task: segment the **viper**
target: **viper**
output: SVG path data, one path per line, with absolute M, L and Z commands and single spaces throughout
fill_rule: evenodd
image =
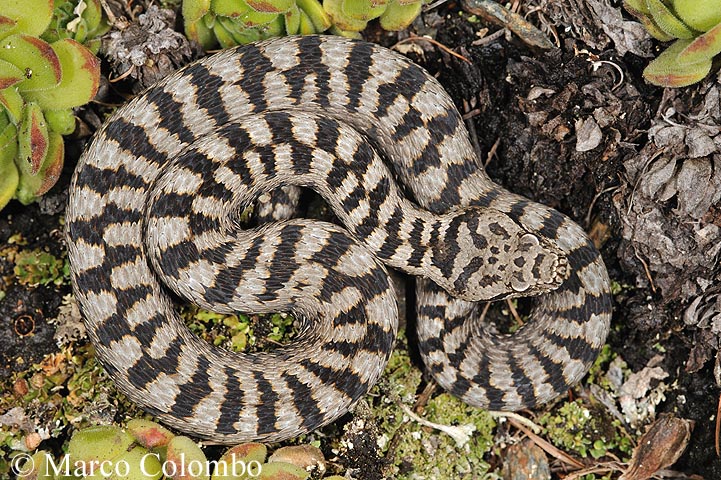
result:
M 118 109 L 96 135 L 78 163 L 71 185 L 66 233 L 74 292 L 99 359 L 122 393 L 174 428 L 220 442 L 287 439 L 329 423 L 349 410 L 378 380 L 393 348 L 398 326 L 396 296 L 386 268 L 394 268 L 417 277 L 417 338 L 426 368 L 441 386 L 474 406 L 511 410 L 532 407 L 555 398 L 586 373 L 606 339 L 611 315 L 610 283 L 600 254 L 580 227 L 559 212 L 509 192 L 492 182 L 483 170 L 452 100 L 433 77 L 403 56 L 374 44 L 337 37 L 306 36 L 275 39 L 223 51 L 185 67 Z M 205 343 L 186 328 L 173 304 L 176 296 L 221 313 L 289 312 L 302 325 L 296 339 L 269 352 L 235 353 Z M 328 203 L 341 225 L 308 219 L 284 219 L 251 227 L 239 221 L 243 210 L 260 196 L 295 186 L 313 189 Z M 530 321 L 512 335 L 495 334 L 478 321 L 477 302 L 534 295 Z

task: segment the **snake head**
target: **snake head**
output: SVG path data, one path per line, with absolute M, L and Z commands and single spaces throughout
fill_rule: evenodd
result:
M 435 263 L 444 277 L 438 284 L 454 296 L 467 301 L 488 301 L 515 297 L 536 295 L 556 289 L 568 276 L 568 268 L 566 256 L 561 249 L 538 232 L 530 231 L 499 210 L 472 208 L 450 218 L 444 241 L 440 243 L 443 252 L 433 252 L 446 261 Z

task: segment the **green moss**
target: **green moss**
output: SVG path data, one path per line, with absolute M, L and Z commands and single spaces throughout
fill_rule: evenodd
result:
M 601 476 L 599 475 L 601 474 L 587 474 L 578 478 L 578 480 L 610 480 L 615 477 L 614 476 L 614 472 L 610 472 L 605 475 Z
M 616 450 L 630 457 L 632 447 L 632 443 L 620 422 L 615 419 L 609 419 L 605 410 L 586 406 L 581 399 L 565 403 L 552 412 L 548 412 L 539 418 L 538 423 L 545 427 L 545 434 L 549 440 L 562 449 L 574 452 L 584 458 L 590 456 L 594 458 L 600 458 L 608 454 L 612 450 Z
M 19 283 L 32 286 L 39 285 L 46 285 L 52 283 L 58 285 L 62 284 L 65 278 L 68 278 L 69 272 L 67 263 L 51 254 L 41 250 L 25 250 L 16 253 L 14 257 L 15 264 L 14 273 Z
M 278 343 L 283 343 L 291 339 L 296 332 L 293 331 L 294 318 L 289 315 L 281 313 L 277 313 L 270 316 L 271 331 L 268 335 L 268 339 Z
M 625 285 L 623 285 L 617 281 L 613 280 L 611 282 L 611 292 L 614 296 L 619 294 L 624 291 L 625 287 Z
M 170 9 L 174 10 L 181 5 L 182 1 L 183 0 L 160 0 L 160 4 L 162 8 Z
M 249 345 L 254 345 L 256 340 L 251 329 L 250 318 L 246 315 L 226 315 L 204 310 L 192 304 L 181 309 L 181 315 L 192 332 L 213 345 L 219 346 L 235 352 L 245 351 Z
M 608 389 L 608 381 L 606 378 L 606 373 L 610 363 L 618 356 L 612 350 L 609 344 L 605 344 L 589 371 L 586 382 L 588 384 L 595 384 L 600 386 L 605 389 Z
M 250 315 L 241 314 L 231 315 L 221 314 L 202 309 L 192 304 L 181 308 L 181 315 L 185 320 L 191 331 L 209 343 L 236 352 L 250 352 L 270 350 L 278 345 L 290 342 L 297 332 L 294 316 L 283 313 L 264 315 Z
M 443 393 L 430 400 L 422 417 L 426 420 L 437 424 L 453 426 L 472 425 L 476 428 L 468 442 L 460 448 L 449 435 L 420 425 L 400 414 L 399 418 L 403 419 L 401 436 L 394 451 L 394 464 L 387 473 L 394 478 L 402 479 L 421 478 L 460 478 L 472 474 L 478 479 L 489 473 L 490 466 L 483 458 L 493 447 L 493 430 L 496 424 L 486 411 L 467 406 L 455 397 Z
M 475 430 L 471 436 L 470 441 L 461 447 L 447 434 L 418 424 L 405 414 L 402 406 L 413 409 L 422 380 L 422 373 L 412 362 L 405 345 L 404 332 L 399 332 L 399 342 L 391 357 L 381 380 L 371 391 L 370 398 L 374 399 L 373 415 L 380 423 L 380 435 L 378 443 L 390 464 L 385 472 L 386 477 L 399 479 L 424 478 L 459 478 L 473 473 L 475 478 L 484 478 L 490 467 L 483 457 L 491 448 L 495 422 L 486 411 L 469 406 L 451 395 L 443 393 L 429 399 L 423 412 L 417 415 L 430 422 L 448 426 L 472 425 Z M 488 478 L 498 478 L 490 473 Z
M 60 352 L 48 355 L 40 363 L 0 381 L 0 413 L 18 407 L 36 425 L 36 430 L 51 438 L 63 437 L 69 426 L 83 427 L 99 421 L 110 421 L 120 412 L 131 415 L 139 415 L 141 411 L 115 389 L 113 383 L 96 360 L 92 346 L 88 345 L 77 348 L 71 345 Z M 24 441 L 26 433 L 19 428 L 3 425 L 0 429 L 0 479 L 7 472 L 3 470 L 13 456 L 26 449 Z

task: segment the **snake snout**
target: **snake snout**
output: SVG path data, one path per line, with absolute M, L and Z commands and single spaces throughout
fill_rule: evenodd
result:
M 454 271 L 455 275 L 449 293 L 467 301 L 486 301 L 523 296 L 532 296 L 547 292 L 558 288 L 567 276 L 567 259 L 561 250 L 543 237 L 530 232 L 510 218 L 496 211 L 490 212 L 486 211 L 481 213 L 477 212 L 467 224 L 467 230 L 459 229 L 457 240 L 463 251 L 469 252 L 461 263 L 457 259 Z
M 567 265 L 567 259 L 560 250 L 548 242 L 531 233 L 527 233 L 518 237 L 515 251 L 511 250 L 511 261 L 512 271 L 509 284 L 515 294 L 522 295 L 536 295 L 558 288 L 566 277 Z

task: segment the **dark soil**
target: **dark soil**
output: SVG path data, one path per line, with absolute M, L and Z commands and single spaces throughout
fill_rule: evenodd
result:
M 495 25 L 469 22 L 467 16 L 458 15 L 458 5 L 447 5 L 425 20 L 436 29 L 438 42 L 468 58 L 468 64 L 431 45 L 419 42 L 423 53 L 412 52 L 408 55 L 435 75 L 454 98 L 459 109 L 470 117 L 468 124 L 484 160 L 495 145 L 495 152 L 488 160 L 487 171 L 499 183 L 513 191 L 553 207 L 569 215 L 589 232 L 600 247 L 612 280 L 626 287 L 616 297 L 612 331 L 608 341 L 615 352 L 624 358 L 633 372 L 643 369 L 651 358 L 663 351 L 663 369 L 671 375 L 664 382 L 674 385 L 657 413 L 667 412 L 696 422 L 687 451 L 672 469 L 711 480 L 721 478 L 721 462 L 714 448 L 716 415 L 719 393 L 711 360 L 694 373 L 687 373 L 686 368 L 697 331 L 684 325 L 682 316 L 691 299 L 669 299 L 651 285 L 638 282 L 639 277 L 647 276 L 642 264 L 621 262 L 622 220 L 613 196 L 630 195 L 634 187 L 627 184 L 624 161 L 637 154 L 649 140 L 647 134 L 662 102 L 663 90 L 645 85 L 640 74 L 646 61 L 629 52 L 620 58 L 612 46 L 598 52 L 558 27 L 562 47 L 546 52 L 529 49 L 515 36 L 501 36 L 490 43 L 475 46 L 478 30 L 484 26 L 497 31 Z M 54 327 L 45 320 L 54 317 L 68 286 L 29 287 L 13 281 L 13 262 L 0 258 L 0 288 L 6 295 L 0 303 L 0 379 L 23 369 L 57 348 L 53 339 Z M 0 246 L 6 246 L 10 238 L 19 234 L 29 243 L 22 248 L 43 249 L 63 258 L 62 212 L 52 204 L 62 204 L 69 181 L 67 173 L 40 205 L 23 206 L 13 203 L 0 213 Z M 576 151 L 578 121 L 595 115 L 603 135 L 597 146 L 587 151 Z M 367 36 L 384 44 L 393 44 L 396 37 L 375 30 Z M 377 457 L 347 459 L 348 466 L 363 467 L 363 461 L 378 464 Z M 691 103 L 698 87 L 692 87 L 676 94 Z M 624 80 L 619 82 L 618 71 L 608 63 L 593 64 L 591 60 L 612 62 L 624 72 Z M 708 258 L 708 268 L 718 273 L 718 259 Z M 70 172 L 77 157 L 68 157 L 66 172 Z M 593 52 L 593 56 L 579 53 L 583 49 Z
M 57 345 L 53 338 L 55 327 L 46 321 L 55 317 L 63 296 L 69 292 L 69 287 L 59 288 L 51 284 L 32 287 L 18 283 L 14 278 L 14 263 L 4 256 L 0 261 L 0 289 L 7 295 L 0 302 L 0 378 L 8 377 L 11 372 L 25 370 L 29 366 L 40 361 L 46 354 L 57 351 Z M 0 248 L 9 244 L 10 237 L 19 234 L 27 243 L 22 249 L 38 249 L 49 252 L 58 257 L 64 257 L 64 242 L 62 238 L 61 213 L 51 215 L 43 213 L 39 203 L 24 207 L 12 201 L 0 216 Z M 59 186 L 55 188 L 62 191 L 63 187 Z M 59 203 L 64 204 L 64 193 L 63 200 Z

